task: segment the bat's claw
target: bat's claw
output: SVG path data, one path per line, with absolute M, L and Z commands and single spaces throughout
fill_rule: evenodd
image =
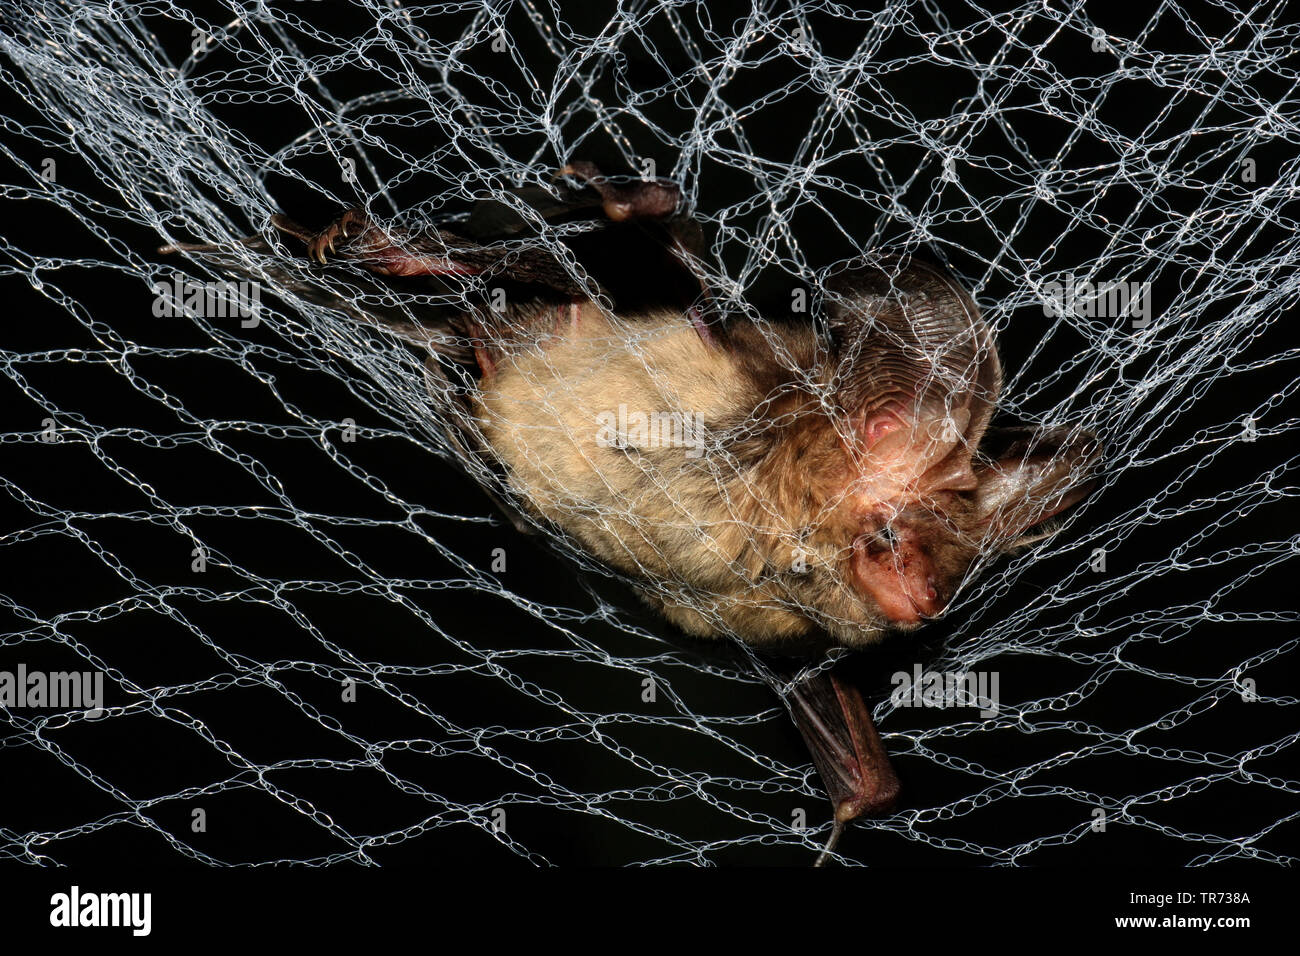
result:
M 370 226 L 369 218 L 362 209 L 352 208 L 344 212 L 337 224 L 342 235 L 345 239 L 358 235 Z
M 324 265 L 328 257 L 342 254 L 346 245 L 351 244 L 352 240 L 361 236 L 371 228 L 371 224 L 365 212 L 359 209 L 349 209 L 338 219 L 308 241 L 308 257 Z

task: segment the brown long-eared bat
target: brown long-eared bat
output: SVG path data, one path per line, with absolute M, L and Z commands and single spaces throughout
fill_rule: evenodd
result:
M 771 653 L 809 645 L 861 647 L 942 614 L 975 560 L 1031 541 L 1030 529 L 1084 497 L 1099 449 L 1087 432 L 990 430 L 1002 381 L 993 335 L 970 294 L 938 268 L 913 257 L 883 255 L 846 264 L 823 287 L 824 321 L 721 316 L 697 265 L 698 226 L 679 211 L 679 190 L 669 181 L 615 181 L 588 163 L 572 163 L 551 186 L 515 190 L 515 203 L 483 203 L 455 228 L 398 228 L 351 209 L 318 234 L 278 215 L 271 219 L 279 233 L 302 242 L 313 263 L 340 261 L 400 284 L 462 290 L 462 308 L 393 315 L 367 308 L 288 267 L 265 270 L 283 289 L 391 331 L 427 352 L 427 379 L 435 401 L 458 403 L 456 443 L 497 470 L 514 507 L 563 532 L 630 580 L 662 615 L 695 638 L 737 638 Z M 780 686 L 836 808 L 832 842 L 849 819 L 891 808 L 899 785 L 860 693 L 831 670 Z M 272 243 L 256 236 L 242 242 L 252 252 L 278 255 Z M 216 246 L 176 245 L 163 251 L 230 253 Z

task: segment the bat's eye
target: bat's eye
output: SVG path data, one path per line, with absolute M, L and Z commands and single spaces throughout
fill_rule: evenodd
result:
M 891 526 L 885 524 L 877 533 L 877 538 L 881 546 L 892 550 L 898 545 L 898 535 Z

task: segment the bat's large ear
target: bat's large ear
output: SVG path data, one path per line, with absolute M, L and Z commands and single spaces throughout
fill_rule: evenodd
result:
M 910 469 L 922 472 L 950 458 L 954 451 L 968 459 L 978 446 L 994 410 L 1001 384 L 1001 370 L 991 331 L 970 294 L 942 270 L 917 259 L 894 256 L 850 263 L 827 280 L 827 325 L 834 361 L 834 383 L 838 404 L 848 416 L 860 450 L 870 453 L 873 445 L 882 445 L 881 459 L 908 460 Z
M 1101 444 L 1093 435 L 1083 430 L 1053 429 L 1035 432 L 1029 429 L 1000 429 L 989 433 L 985 445 L 997 450 L 994 457 L 981 456 L 974 466 L 979 483 L 976 494 L 980 528 L 984 536 L 998 542 L 1001 548 L 1014 548 L 1048 536 L 1051 532 L 1025 534 L 1028 530 L 1079 502 L 1092 490 L 1101 454 Z

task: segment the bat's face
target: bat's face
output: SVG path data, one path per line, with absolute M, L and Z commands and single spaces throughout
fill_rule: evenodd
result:
M 997 404 L 1001 375 L 991 333 L 969 295 L 936 270 L 913 264 L 856 271 L 839 288 L 840 305 L 832 309 L 832 348 L 819 399 L 779 410 L 779 418 L 793 423 L 775 440 L 763 481 L 789 520 L 789 533 L 775 537 L 767 561 L 779 567 L 785 554 L 797 554 L 793 573 L 778 576 L 783 600 L 846 645 L 874 642 L 887 629 L 911 629 L 943 612 L 979 558 L 988 558 L 1032 540 L 1025 532 L 1084 497 L 1099 447 L 1087 432 L 990 430 L 987 426 Z
M 944 611 L 979 558 L 989 558 L 1034 539 L 1029 530 L 1082 498 L 1088 489 L 1087 478 L 1097 456 L 1097 444 L 1086 433 L 993 431 L 975 437 L 964 433 L 954 443 L 926 438 L 858 455 L 837 440 L 828 440 L 822 473 L 830 479 L 818 485 L 808 503 L 805 545 L 816 558 L 807 562 L 805 573 L 789 577 L 789 597 L 799 607 L 816 609 L 819 624 L 842 643 L 854 645 L 875 641 L 885 629 L 910 630 Z

